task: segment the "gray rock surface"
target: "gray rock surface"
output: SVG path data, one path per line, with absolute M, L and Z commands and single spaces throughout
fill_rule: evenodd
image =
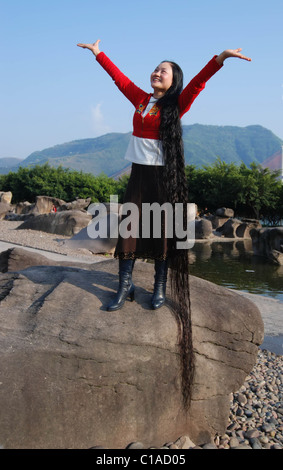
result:
M 230 208 L 223 207 L 216 210 L 216 216 L 221 217 L 233 218 L 234 216 L 234 210 Z
M 7 204 L 11 204 L 12 199 L 12 195 L 11 191 L 3 192 L 5 191 L 0 191 L 0 202 L 6 203 Z
M 195 238 L 198 239 L 206 239 L 211 237 L 212 235 L 212 225 L 211 221 L 204 218 L 195 221 Z
M 0 383 L 0 444 L 5 448 L 89 448 L 95 445 L 111 448 L 124 448 L 129 442 L 142 441 L 145 446 L 160 445 L 188 434 L 196 446 L 209 442 L 210 438 L 225 431 L 230 410 L 230 394 L 239 389 L 256 362 L 258 346 L 263 341 L 263 323 L 257 307 L 242 296 L 203 280 L 191 276 L 191 294 L 193 325 L 193 338 L 196 355 L 196 372 L 192 404 L 187 416 L 182 408 L 179 369 L 179 353 L 177 345 L 177 324 L 168 306 L 153 312 L 149 307 L 153 281 L 153 265 L 137 261 L 134 273 L 134 281 L 137 286 L 135 303 L 126 302 L 122 310 L 111 314 L 104 309 L 117 287 L 117 262 L 112 260 L 85 267 L 51 266 L 32 266 L 20 271 L 7 272 L 0 275 L 0 330 L 1 340 Z
M 229 218 L 222 226 L 217 228 L 217 232 L 221 233 L 223 237 L 230 238 L 251 238 L 251 231 L 260 227 L 261 226 L 258 220 L 252 219 L 245 219 Z
M 71 263 L 70 260 L 62 261 L 62 259 L 57 260 L 51 257 L 47 257 L 43 254 L 29 251 L 26 249 L 18 247 L 14 247 L 0 253 L 0 273 L 5 273 L 11 271 L 20 271 L 32 266 L 66 266 L 85 267 L 85 262 L 81 262 L 78 260 L 73 260 Z
M 253 229 L 251 232 L 252 241 L 253 245 L 253 250 L 255 255 L 264 257 L 268 259 L 272 262 L 276 264 L 283 265 L 283 227 L 272 227 L 274 228 L 269 228 Z
M 0 219 L 4 219 L 8 213 L 12 210 L 12 206 L 9 204 L 5 202 L 1 202 L 0 200 Z
M 18 227 L 18 230 L 35 230 L 50 233 L 66 236 L 72 236 L 76 234 L 83 228 L 87 226 L 92 219 L 91 215 L 84 211 L 78 210 L 67 210 L 54 213 L 44 214 L 40 214 L 26 220 Z

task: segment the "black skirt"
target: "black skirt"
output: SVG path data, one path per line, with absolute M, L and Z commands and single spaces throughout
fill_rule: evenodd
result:
M 156 202 L 160 206 L 166 202 L 166 196 L 163 184 L 164 170 L 163 166 L 142 165 L 133 163 L 130 178 L 126 190 L 123 203 L 123 209 L 126 210 L 127 203 L 134 203 L 135 212 L 130 210 L 123 214 L 119 229 L 119 236 L 114 256 L 120 259 L 137 259 L 135 258 L 164 260 L 168 258 L 171 244 L 171 239 L 166 237 L 165 222 L 165 212 L 161 211 L 161 217 L 154 217 L 154 211 L 149 211 L 149 206 Z M 147 217 L 150 212 L 150 219 Z

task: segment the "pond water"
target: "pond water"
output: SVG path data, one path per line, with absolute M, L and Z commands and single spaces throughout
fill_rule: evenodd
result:
M 190 251 L 190 273 L 196 276 L 210 281 L 222 286 L 247 292 L 271 297 L 283 302 L 283 266 L 276 265 L 265 259 L 254 255 L 251 240 L 224 241 L 196 241 L 195 245 Z

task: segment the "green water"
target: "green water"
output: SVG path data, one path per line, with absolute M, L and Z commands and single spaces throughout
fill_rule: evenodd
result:
M 210 242 L 206 241 L 196 242 L 194 246 L 190 251 L 190 274 L 197 276 L 226 287 L 243 291 L 275 298 L 283 302 L 283 266 L 276 265 L 263 258 L 255 256 L 252 249 L 252 244 L 250 240 L 232 241 Z

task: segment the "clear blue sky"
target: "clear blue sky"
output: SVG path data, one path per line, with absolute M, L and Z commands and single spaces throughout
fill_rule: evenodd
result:
M 257 1 L 251 0 L 232 2 L 221 0 L 177 0 L 173 1 L 161 0 L 150 1 L 146 0 L 0 0 L 0 55 L 1 59 L 0 82 L 0 157 L 12 157 L 25 158 L 34 151 L 77 139 L 97 137 L 108 132 L 131 132 L 133 109 L 99 65 L 91 53 L 76 46 L 78 42 L 94 42 L 97 38 L 101 39 L 100 47 L 138 86 L 150 92 L 149 77 L 155 66 L 165 59 L 176 61 L 182 67 L 186 83 L 215 55 L 227 48 L 243 47 L 243 53 L 252 58 L 252 63 L 235 59 L 227 59 L 224 68 L 211 79 L 186 116 L 182 119 L 183 124 L 202 124 L 244 126 L 258 124 L 268 128 L 283 140 L 283 30 L 282 26 L 283 8 L 282 0 Z

